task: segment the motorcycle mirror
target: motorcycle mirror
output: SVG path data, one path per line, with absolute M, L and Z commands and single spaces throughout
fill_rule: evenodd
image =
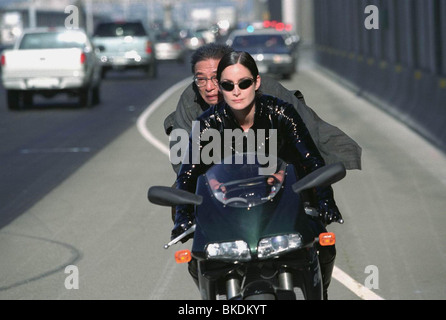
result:
M 299 193 L 306 189 L 310 189 L 316 187 L 325 187 L 335 183 L 343 179 L 346 175 L 346 170 L 344 165 L 340 162 L 328 165 L 327 165 L 307 175 L 291 186 L 295 193 Z
M 203 199 L 202 196 L 191 193 L 186 191 L 164 186 L 154 186 L 149 188 L 148 193 L 148 199 L 151 203 L 162 206 L 166 206 L 187 205 L 187 204 L 194 205 L 200 205 Z

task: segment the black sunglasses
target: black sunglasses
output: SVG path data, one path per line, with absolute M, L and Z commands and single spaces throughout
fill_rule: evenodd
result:
M 254 83 L 254 79 L 249 78 L 247 79 L 240 80 L 239 83 L 235 84 L 231 81 L 224 81 L 220 82 L 220 86 L 223 90 L 227 91 L 231 92 L 230 91 L 234 90 L 235 85 L 239 85 L 237 86 L 242 90 L 248 89 Z

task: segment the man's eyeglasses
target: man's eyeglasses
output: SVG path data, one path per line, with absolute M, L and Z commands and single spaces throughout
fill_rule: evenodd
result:
M 210 78 L 202 77 L 194 77 L 194 81 L 195 83 L 198 87 L 203 87 L 207 85 L 207 81 L 210 80 L 214 85 L 218 85 L 218 81 L 215 75 Z
M 229 92 L 234 90 L 235 86 L 236 85 L 242 90 L 248 89 L 254 83 L 254 79 L 249 78 L 247 79 L 243 79 L 237 83 L 236 84 L 234 83 L 231 81 L 224 81 L 220 82 L 220 87 L 224 90 Z

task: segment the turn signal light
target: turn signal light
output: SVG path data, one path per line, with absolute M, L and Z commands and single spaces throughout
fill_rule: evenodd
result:
M 319 236 L 319 242 L 321 246 L 330 246 L 335 244 L 336 242 L 336 238 L 334 233 L 330 232 L 326 233 L 321 233 Z
M 190 262 L 192 258 L 190 250 L 180 250 L 175 253 L 175 260 L 178 264 Z

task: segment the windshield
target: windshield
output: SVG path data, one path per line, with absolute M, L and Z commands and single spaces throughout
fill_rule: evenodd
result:
M 20 49 L 24 50 L 27 49 L 53 49 L 74 48 L 78 48 L 83 49 L 86 44 L 86 36 L 84 33 L 67 31 L 68 32 L 53 32 L 31 33 L 24 35 L 24 36 L 20 44 Z
M 261 49 L 265 53 L 271 53 L 286 52 L 288 49 L 284 39 L 282 35 L 274 35 L 260 34 L 258 35 L 244 35 L 236 36 L 233 41 L 232 46 L 238 50 L 247 51 L 249 52 L 257 49 Z
M 156 40 L 160 42 L 172 42 L 179 41 L 179 36 L 176 35 L 168 32 L 161 32 L 156 35 Z
M 141 37 L 147 36 L 144 27 L 139 23 L 103 23 L 98 26 L 95 32 L 95 37 L 124 37 L 128 36 Z
M 221 164 L 217 164 L 210 168 L 205 175 L 208 185 L 216 199 L 227 206 L 247 208 L 262 204 L 274 198 L 279 191 L 283 183 L 285 177 L 286 163 L 277 158 L 277 164 L 273 173 L 268 175 L 262 174 L 266 166 L 260 164 L 256 158 L 253 164 L 249 163 L 238 164 L 233 157 L 230 161 L 224 160 Z

